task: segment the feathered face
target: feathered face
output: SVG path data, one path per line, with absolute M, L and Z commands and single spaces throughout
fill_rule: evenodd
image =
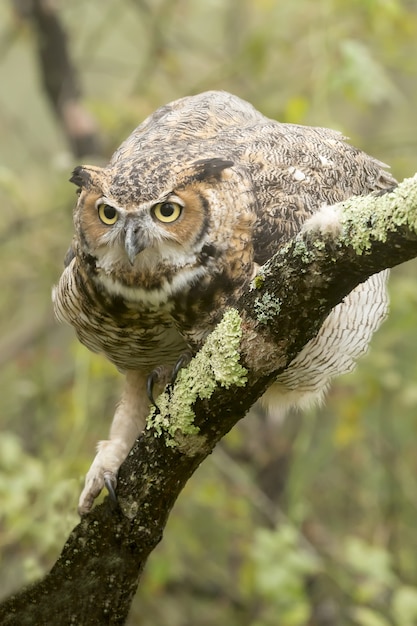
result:
M 216 186 L 204 184 L 209 179 L 213 182 L 220 182 L 223 170 L 231 167 L 233 162 L 214 158 L 195 162 L 192 167 L 185 171 L 182 180 L 169 192 L 166 182 L 161 191 L 152 189 L 153 199 L 146 198 L 144 188 L 137 179 L 138 173 L 132 168 L 121 177 L 120 163 L 115 174 L 115 168 L 98 168 L 90 166 L 76 168 L 71 181 L 78 185 L 80 193 L 75 215 L 75 225 L 79 235 L 82 252 L 95 258 L 96 281 L 111 294 L 132 301 L 146 301 L 153 304 L 159 304 L 178 291 L 190 286 L 206 273 L 215 252 L 212 245 L 208 245 L 211 223 L 208 196 Z M 128 184 L 120 184 L 128 179 Z

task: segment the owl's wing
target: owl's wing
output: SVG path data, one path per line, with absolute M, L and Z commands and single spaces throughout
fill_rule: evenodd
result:
M 396 181 L 386 170 L 384 164 L 348 144 L 340 134 L 327 129 L 275 124 L 264 125 L 263 134 L 268 126 L 267 137 L 257 143 L 258 149 L 249 164 L 257 203 L 255 210 L 257 217 L 253 239 L 255 261 L 261 266 L 275 253 L 279 245 L 299 232 L 304 221 L 324 205 L 331 205 L 353 196 L 388 190 L 396 185 Z M 301 351 L 265 394 L 263 402 L 273 412 L 283 412 L 289 405 L 304 407 L 323 396 L 332 378 L 353 368 L 356 361 L 366 350 L 373 334 L 385 317 L 388 309 L 386 283 L 388 272 L 383 271 L 359 285 L 331 311 L 317 334 Z
M 268 121 L 257 134 L 257 139 L 247 149 L 250 170 L 257 202 L 255 209 L 257 216 L 254 234 L 255 262 L 262 264 L 275 253 L 277 245 L 295 235 L 307 219 L 323 205 L 331 205 L 356 195 L 365 195 L 375 191 L 387 190 L 395 186 L 396 182 L 381 162 L 348 144 L 340 133 L 328 129 L 307 127 Z

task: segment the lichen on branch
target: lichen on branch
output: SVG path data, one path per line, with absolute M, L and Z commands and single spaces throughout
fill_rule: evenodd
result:
M 409 229 L 411 235 L 417 235 L 417 174 L 410 178 L 405 179 L 389 192 L 377 192 L 364 196 L 356 196 L 330 207 L 326 206 L 311 217 L 304 225 L 300 237 L 309 232 L 317 231 L 334 237 L 336 243 L 341 243 L 345 246 L 350 246 L 358 256 L 370 251 L 373 242 L 386 243 L 389 234 L 401 228 Z
M 236 309 L 230 308 L 225 313 L 222 319 L 207 339 L 202 348 L 192 360 L 188 367 L 180 370 L 174 387 L 171 391 L 167 391 L 158 397 L 158 408 L 154 408 L 147 421 L 147 428 L 154 428 L 156 435 L 164 434 L 167 445 L 175 446 L 179 436 L 183 444 L 185 435 L 196 435 L 200 429 L 194 424 L 194 413 L 193 406 L 197 399 L 209 399 L 218 386 L 228 389 L 233 386 L 241 387 L 246 384 L 246 370 L 240 363 L 240 354 L 239 349 L 242 336 L 242 332 L 240 315 Z

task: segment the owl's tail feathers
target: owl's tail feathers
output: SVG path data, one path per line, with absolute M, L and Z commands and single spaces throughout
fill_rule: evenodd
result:
M 260 403 L 274 422 L 282 422 L 285 418 L 290 409 L 306 410 L 316 405 L 320 405 L 324 403 L 326 393 L 330 385 L 330 378 L 318 389 L 314 389 L 308 390 L 304 388 L 300 389 L 291 389 L 287 387 L 282 382 L 277 382 L 270 386 L 261 398 Z

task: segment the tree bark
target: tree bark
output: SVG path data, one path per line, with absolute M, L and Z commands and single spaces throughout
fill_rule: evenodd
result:
M 57 12 L 51 0 L 13 0 L 13 5 L 19 16 L 31 23 L 36 36 L 39 70 L 45 93 L 56 116 L 63 130 L 74 155 L 80 158 L 87 155 L 99 155 L 101 151 L 100 139 L 96 122 L 90 114 L 84 107 L 81 100 L 81 89 L 77 71 L 71 59 L 66 32 Z
M 0 606 L 0 621 L 3 626 L 33 624 L 87 625 L 124 624 L 146 560 L 161 538 L 170 512 L 185 483 L 218 442 L 247 411 L 273 380 L 315 335 L 328 314 L 353 288 L 373 274 L 417 256 L 417 176 L 402 183 L 390 193 L 351 199 L 316 215 L 307 222 L 298 236 L 279 249 L 245 291 L 233 310 L 229 310 L 189 367 L 181 371 L 178 382 L 162 399 L 160 414 L 155 413 L 120 470 L 116 505 L 108 498 L 83 519 L 73 530 L 52 570 L 40 581 L 6 599 Z M 231 365 L 221 384 L 214 373 L 217 385 L 212 393 L 195 392 L 199 361 L 208 363 L 208 347 L 224 344 L 234 359 L 232 342 L 238 337 L 239 362 Z M 193 413 L 193 422 L 183 426 L 178 406 L 183 407 L 188 400 Z

